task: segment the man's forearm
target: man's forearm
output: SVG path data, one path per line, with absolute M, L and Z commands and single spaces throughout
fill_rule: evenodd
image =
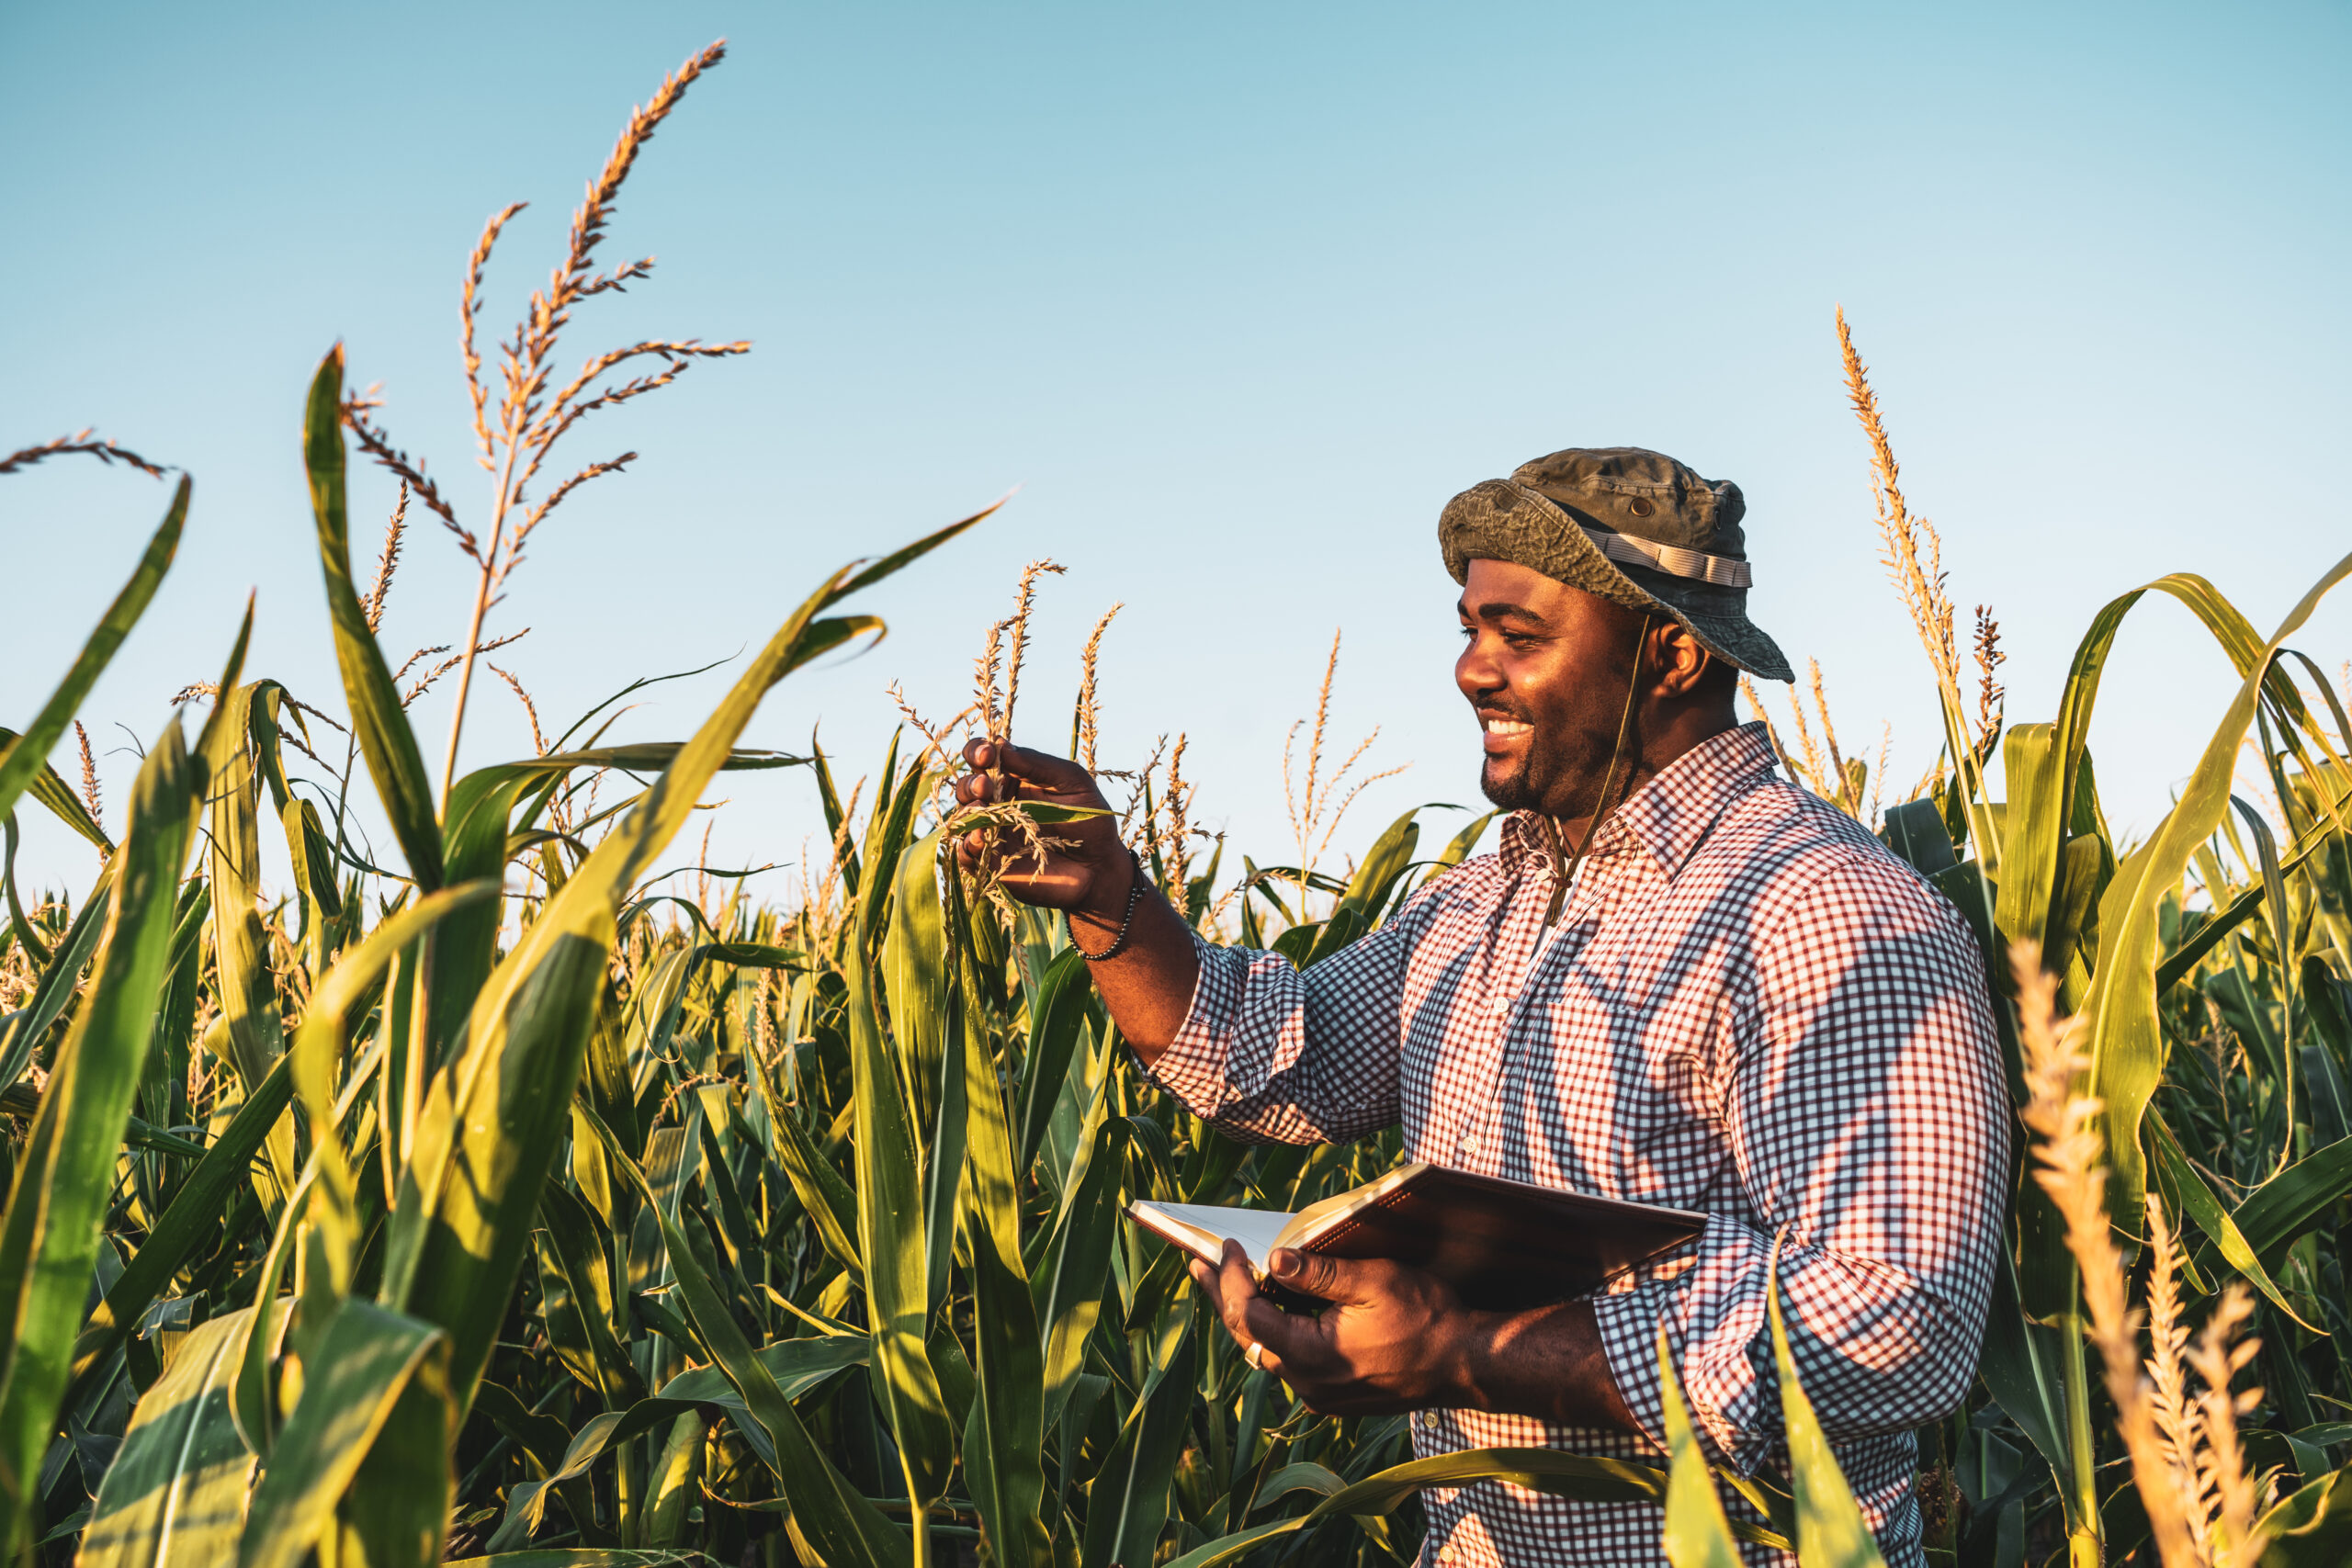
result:
M 1125 948 L 1115 957 L 1087 964 L 1098 990 L 1125 1041 L 1149 1066 L 1171 1043 L 1186 1020 L 1200 971 L 1192 932 L 1169 902 L 1146 879 L 1134 904 Z M 1103 953 L 1116 942 L 1127 902 L 1125 885 L 1114 888 L 1115 901 L 1094 901 L 1070 913 L 1071 935 L 1082 952 Z
M 1515 1314 L 1468 1313 L 1458 1339 L 1459 1378 L 1464 1405 L 1490 1413 L 1528 1416 L 1567 1425 L 1634 1430 L 1637 1426 L 1611 1372 L 1592 1303 L 1581 1300 Z

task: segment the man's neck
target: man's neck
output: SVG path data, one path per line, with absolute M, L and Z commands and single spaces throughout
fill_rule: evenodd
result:
M 1597 820 L 1603 820 L 1689 751 L 1739 726 L 1728 704 L 1704 711 L 1686 709 L 1669 716 L 1643 715 L 1641 752 L 1629 771 L 1622 765 L 1595 812 L 1590 793 L 1577 803 L 1582 813 L 1572 817 L 1548 812 L 1567 853 L 1579 853 L 1589 834 L 1594 830 Z

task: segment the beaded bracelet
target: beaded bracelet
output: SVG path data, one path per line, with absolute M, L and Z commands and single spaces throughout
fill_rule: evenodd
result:
M 1133 917 L 1146 886 L 1138 859 L 1130 849 L 1131 882 L 1123 919 L 1114 942 L 1109 948 L 1098 953 L 1088 953 L 1077 942 L 1074 930 L 1071 934 L 1071 944 L 1088 963 L 1102 962 L 1117 956 L 1125 950 L 1130 938 Z

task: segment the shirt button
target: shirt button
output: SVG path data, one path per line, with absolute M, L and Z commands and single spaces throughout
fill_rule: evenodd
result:
M 1452 1564 L 1457 1558 L 1457 1549 L 1450 1540 L 1437 1552 L 1438 1562 L 1442 1564 Z
M 1466 1155 L 1475 1153 L 1479 1145 L 1479 1138 L 1475 1133 L 1463 1138 L 1460 1146 L 1461 1152 Z
M 1439 1424 L 1439 1414 L 1433 1409 L 1426 1409 L 1419 1413 L 1418 1419 L 1424 1430 L 1434 1431 Z

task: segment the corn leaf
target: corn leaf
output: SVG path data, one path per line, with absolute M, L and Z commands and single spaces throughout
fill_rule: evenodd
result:
M 1672 1568 L 1738 1568 L 1742 1558 L 1682 1397 L 1664 1324 L 1659 1325 L 1657 1351 L 1660 1371 L 1664 1422 L 1670 1456 L 1661 1549 Z
M 100 850 L 101 853 L 110 855 L 115 846 L 91 814 L 86 806 L 53 767 L 44 762 L 24 791 L 74 831 Z M 0 758 L 18 739 L 17 732 L 0 726 Z
M 174 719 L 150 750 L 134 787 L 124 846 L 118 853 L 118 881 L 89 988 L 57 1056 L 19 1157 L 0 1231 L 0 1554 L 12 1555 L 30 1537 L 40 1505 L 34 1483 L 54 1430 L 96 1260 L 122 1136 L 147 1051 L 165 973 L 197 773 Z
M 1036 1313 L 1021 1252 L 1021 1183 L 1005 1103 L 986 1032 L 974 1005 L 969 943 L 957 941 L 958 998 L 950 1010 L 960 1028 L 969 1108 L 965 1140 L 964 1219 L 973 1281 L 976 1393 L 965 1425 L 962 1450 L 967 1484 L 982 1519 L 992 1568 L 1050 1568 L 1053 1548 L 1040 1511 L 1044 1491 L 1043 1356 Z M 961 927 L 963 909 L 957 898 L 951 924 Z
M 2153 837 L 2122 862 L 2100 903 L 2101 960 L 2082 1010 L 2091 1067 L 2089 1090 L 2101 1101 L 2102 1134 L 2112 1167 L 2109 1193 L 2109 1211 L 2118 1224 L 2137 1235 L 2145 1185 L 2139 1122 L 2162 1072 L 2165 1054 L 2157 1016 L 2156 972 L 2165 896 L 2179 884 L 2192 852 L 2218 828 L 2225 815 L 2239 750 L 2267 682 L 2274 679 L 2272 655 L 2309 617 L 2325 593 L 2352 570 L 2352 556 L 2346 556 L 2317 581 L 2283 620 L 2270 640 L 2247 657 L 2231 649 L 2245 679 L 2175 805 Z
M 816 1545 L 827 1563 L 842 1568 L 907 1568 L 913 1559 L 910 1541 L 845 1481 L 810 1435 L 766 1364 L 758 1358 L 707 1277 L 678 1224 L 665 1214 L 642 1170 L 622 1152 L 609 1130 L 590 1115 L 591 1125 L 605 1143 L 608 1159 L 626 1175 L 657 1219 L 690 1314 L 716 1360 L 740 1395 L 791 1500 L 795 1520 Z
M 112 869 L 102 874 L 45 965 L 28 1006 L 8 1018 L 5 1032 L 0 1032 L 0 1089 L 15 1085 L 31 1062 L 35 1047 L 74 998 L 84 968 L 96 951 L 112 904 Z
M 120 1450 L 100 1485 L 77 1560 L 86 1568 L 204 1568 L 232 1559 L 243 1521 L 247 1480 L 254 1462 L 230 1417 L 227 1385 L 251 1308 L 209 1320 L 191 1333 L 159 1381 L 139 1400 Z
M 860 943 L 852 942 L 844 953 L 854 1091 L 857 1111 L 854 1130 L 858 1251 L 862 1258 L 881 1400 L 899 1448 L 910 1495 L 926 1503 L 942 1494 L 954 1461 L 954 1443 L 944 1398 L 925 1351 L 929 1272 L 919 1147 L 895 1066 L 885 1048 L 874 1010 L 870 968 Z
M 332 1523 L 335 1509 L 412 1380 L 421 1376 L 442 1388 L 449 1351 L 446 1336 L 435 1326 L 360 1301 L 345 1301 L 319 1337 L 318 1355 L 307 1359 L 303 1390 L 254 1490 L 236 1559 L 240 1568 L 299 1568 Z
M 443 881 L 443 843 L 427 775 L 396 685 L 368 618 L 351 573 L 342 415 L 344 354 L 339 343 L 321 361 L 307 399 L 304 456 L 335 650 L 356 738 L 393 832 L 419 890 L 434 891 Z
M 1778 1250 L 1775 1247 L 1766 1292 L 1788 1450 L 1796 1520 L 1796 1549 L 1801 1568 L 1884 1568 L 1883 1558 L 1799 1381 L 1782 1314 L 1777 1285 Z

